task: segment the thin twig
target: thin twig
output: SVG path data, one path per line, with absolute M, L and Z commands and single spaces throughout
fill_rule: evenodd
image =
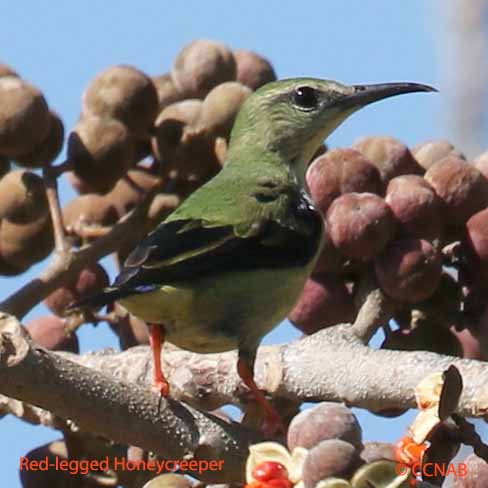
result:
M 43 177 L 46 188 L 46 194 L 50 211 L 53 227 L 55 246 L 55 252 L 62 255 L 70 251 L 71 246 L 66 237 L 60 205 L 55 172 L 49 167 L 45 167 L 43 170 Z

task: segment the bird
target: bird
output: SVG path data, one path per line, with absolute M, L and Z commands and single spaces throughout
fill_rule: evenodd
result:
M 322 247 L 323 219 L 306 191 L 305 177 L 307 166 L 323 141 L 351 114 L 371 103 L 404 93 L 436 91 L 433 87 L 419 83 L 401 82 L 366 85 L 345 85 L 335 81 L 303 77 L 275 81 L 262 86 L 246 99 L 238 112 L 230 137 L 224 165 L 219 173 L 189 196 L 178 208 L 144 237 L 127 258 L 114 282 L 99 294 L 77 303 L 76 307 L 104 306 L 116 302 L 148 324 L 154 365 L 153 388 L 166 398 L 169 394 L 169 384 L 161 369 L 161 346 L 165 340 L 183 349 L 199 353 L 216 353 L 238 349 L 237 372 L 263 411 L 263 431 L 270 434 L 282 429 L 281 417 L 254 382 L 254 366 L 257 349 L 263 337 L 285 318 L 297 300 L 307 279 L 311 274 Z

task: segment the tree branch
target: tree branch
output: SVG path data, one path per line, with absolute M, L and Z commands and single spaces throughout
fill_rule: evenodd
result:
M 388 323 L 393 316 L 393 312 L 399 307 L 392 299 L 385 295 L 379 287 L 373 271 L 369 270 L 362 273 L 358 291 L 355 298 L 359 311 L 352 327 L 354 333 L 364 344 L 368 343 L 378 328 Z
M 158 402 L 157 396 L 139 385 L 151 385 L 151 363 L 148 348 L 142 345 L 120 353 L 109 350 L 79 356 L 74 354 L 46 352 L 10 330 L 0 332 L 0 392 L 28 403 L 37 405 L 54 413 L 57 417 L 72 420 L 79 428 L 122 443 L 136 445 L 174 459 L 187 455 L 198 457 L 202 452 L 225 461 L 225 475 L 219 472 L 219 482 L 236 480 L 247 455 L 247 445 L 257 438 L 238 424 L 230 424 L 193 408 L 198 407 L 209 410 L 225 404 L 242 405 L 244 389 L 236 371 L 236 352 L 202 355 L 180 350 L 170 345 L 165 346 L 162 356 L 172 388 L 172 400 Z M 304 401 L 340 401 L 350 405 L 373 410 L 416 407 L 414 387 L 429 374 L 447 369 L 453 363 L 462 374 L 464 386 L 457 413 L 463 416 L 485 417 L 488 412 L 488 365 L 483 362 L 462 359 L 425 352 L 411 352 L 388 350 L 375 350 L 363 344 L 352 332 L 351 326 L 345 324 L 325 329 L 287 345 L 262 347 L 258 351 L 256 370 L 257 383 L 275 398 Z M 182 399 L 193 407 L 181 404 Z
M 248 453 L 248 444 L 259 441 L 260 436 L 237 423 L 228 423 L 210 414 L 202 412 L 171 399 L 167 400 L 134 383 L 130 384 L 112 379 L 98 371 L 82 366 L 30 343 L 25 337 L 3 331 L 0 335 L 0 380 L 2 393 L 53 412 L 74 428 L 91 432 L 120 443 L 140 446 L 167 459 L 224 460 L 223 471 L 208 471 L 201 473 L 188 473 L 206 481 L 241 481 L 244 474 L 244 466 Z
M 145 196 L 144 200 L 136 208 L 121 219 L 106 235 L 101 237 L 94 242 L 78 250 L 71 250 L 61 253 L 54 253 L 51 261 L 39 277 L 35 278 L 0 303 L 0 310 L 21 319 L 36 305 L 49 295 L 53 291 L 61 286 L 88 264 L 96 261 L 115 251 L 128 240 L 132 240 L 137 233 L 143 235 L 146 231 L 146 217 L 149 205 L 159 189 L 155 188 Z

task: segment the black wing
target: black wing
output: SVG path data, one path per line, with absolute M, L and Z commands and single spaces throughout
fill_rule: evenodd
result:
M 294 218 L 302 225 L 290 228 L 272 220 L 262 220 L 256 223 L 246 237 L 236 234 L 234 226 L 208 226 L 205 222 L 197 220 L 176 220 L 162 223 L 154 232 L 147 236 L 135 250 L 129 255 L 120 274 L 114 283 L 115 287 L 129 288 L 134 291 L 146 291 L 153 286 L 186 279 L 200 275 L 225 270 L 229 271 L 246 270 L 259 268 L 272 269 L 294 266 L 304 266 L 316 255 L 322 232 L 322 218 L 306 198 L 302 198 L 293 206 Z

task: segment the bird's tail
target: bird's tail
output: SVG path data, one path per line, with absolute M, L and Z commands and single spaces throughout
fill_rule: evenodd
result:
M 95 295 L 89 296 L 71 304 L 67 307 L 67 311 L 72 311 L 77 309 L 86 308 L 100 308 L 106 305 L 112 304 L 113 302 L 130 294 L 128 290 L 122 288 L 116 287 L 108 287 L 101 290 L 103 291 Z

